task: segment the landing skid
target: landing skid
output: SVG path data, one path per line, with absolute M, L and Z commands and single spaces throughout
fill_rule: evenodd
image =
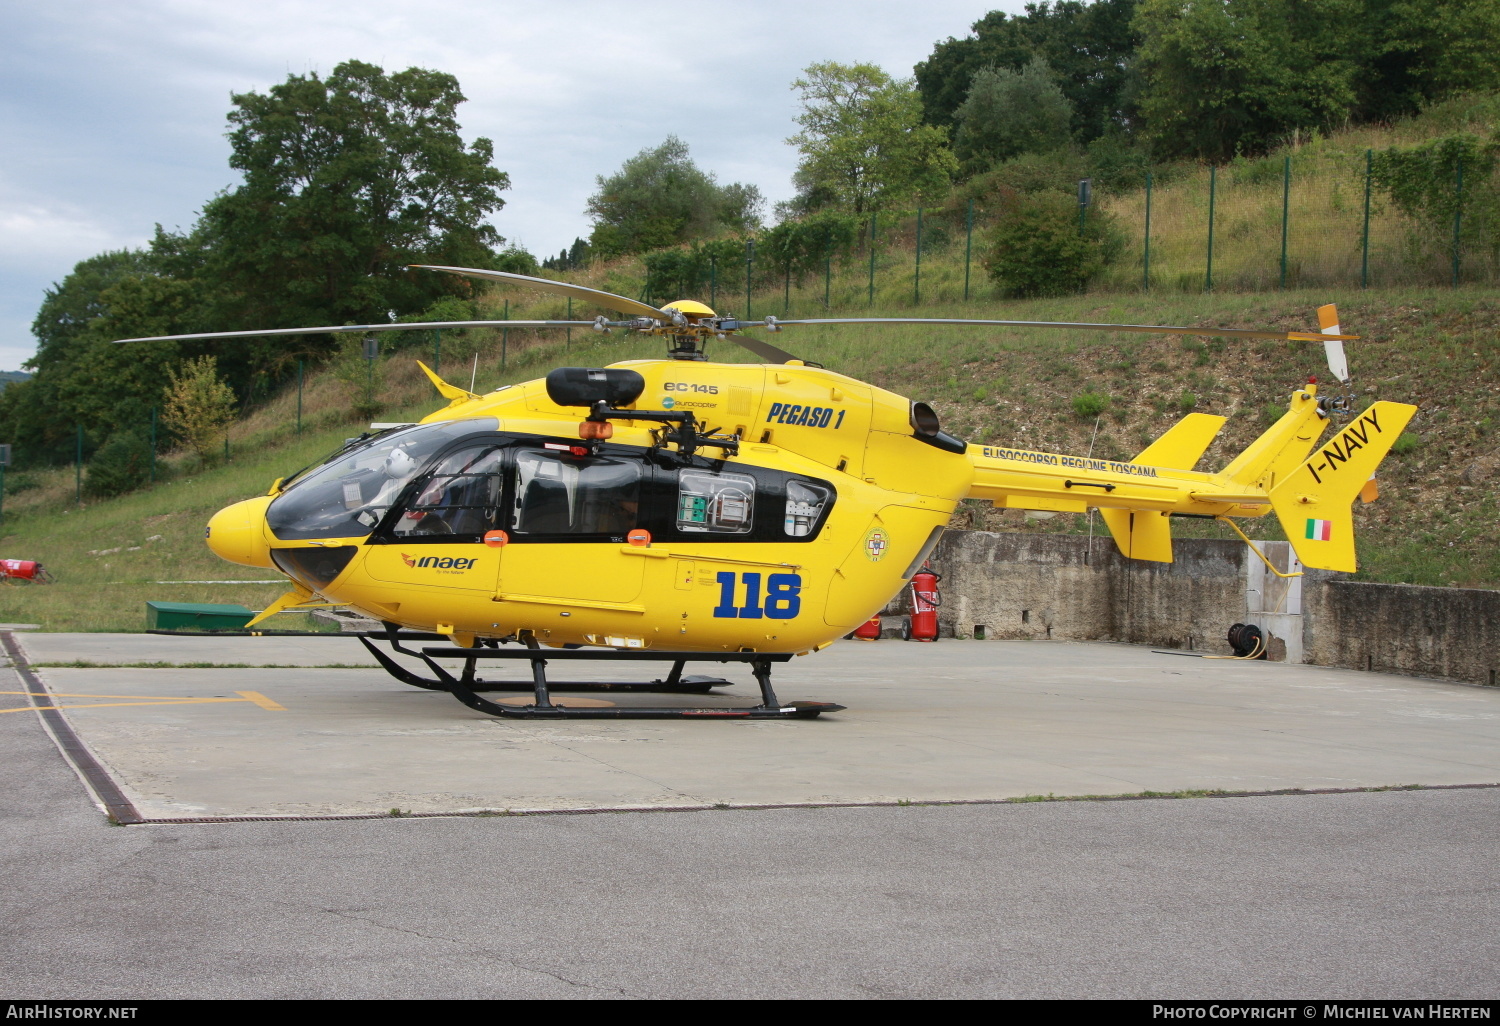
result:
M 477 711 L 502 718 L 555 719 L 619 718 L 624 719 L 706 718 L 773 719 L 809 718 L 846 708 L 832 703 L 806 702 L 781 703 L 770 683 L 771 663 L 789 661 L 791 653 L 695 653 L 575 649 L 541 650 L 534 639 L 526 639 L 525 648 L 493 647 L 425 647 L 415 650 L 403 647 L 395 629 L 373 637 L 388 641 L 394 651 L 420 658 L 434 674 L 434 679 L 422 677 L 401 666 L 372 643 L 371 635 L 360 639 L 386 670 L 405 683 L 431 690 L 446 690 L 465 705 Z M 763 703 L 753 707 L 666 707 L 620 706 L 588 699 L 575 703 L 553 702 L 552 692 L 707 694 L 714 688 L 730 685 L 734 682 L 717 677 L 682 674 L 686 663 L 694 661 L 749 663 L 760 688 Z M 673 663 L 667 677 L 644 683 L 549 681 L 545 672 L 548 661 L 657 661 Z M 531 683 L 484 681 L 474 674 L 479 660 L 522 659 L 531 663 Z M 496 702 L 480 697 L 480 692 L 529 692 L 534 700 L 525 705 Z M 464 668 L 457 678 L 437 662 L 438 658 L 462 659 Z
M 771 686 L 771 663 L 790 661 L 792 653 L 734 653 L 627 651 L 599 649 L 541 649 L 535 640 L 527 637 L 524 647 L 502 647 L 496 642 L 482 643 L 470 649 L 452 646 L 408 648 L 402 642 L 449 640 L 446 635 L 402 630 L 388 622 L 384 631 L 355 634 L 386 671 L 397 680 L 421 689 L 448 692 L 472 709 L 496 717 L 530 719 L 676 719 L 805 719 L 846 709 L 834 703 L 800 701 L 783 704 Z M 551 693 L 641 693 L 705 695 L 736 682 L 719 677 L 682 674 L 688 662 L 749 663 L 761 691 L 762 704 L 752 707 L 672 707 L 618 706 L 599 699 L 581 699 L 573 703 L 553 703 Z M 656 661 L 673 663 L 667 677 L 640 683 L 585 681 L 554 682 L 547 680 L 545 666 L 552 660 Z M 480 660 L 521 659 L 531 662 L 532 681 L 486 681 L 475 674 Z M 254 636 L 345 637 L 351 635 L 296 631 L 184 631 L 152 630 L 147 633 L 204 637 Z M 376 641 L 386 642 L 392 651 L 421 660 L 433 672 L 431 679 L 412 671 L 375 646 Z M 531 693 L 534 701 L 525 705 L 496 702 L 480 697 L 480 693 Z M 463 660 L 463 669 L 457 677 L 437 663 L 438 658 Z

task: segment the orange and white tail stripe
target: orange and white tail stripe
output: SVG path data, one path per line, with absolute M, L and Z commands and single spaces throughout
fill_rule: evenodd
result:
M 1346 357 L 1342 341 L 1336 340 L 1326 340 L 1324 344 L 1329 369 L 1337 380 L 1344 382 L 1350 380 Z M 1328 335 L 1337 335 L 1341 333 L 1336 304 L 1327 304 L 1317 309 L 1321 333 Z

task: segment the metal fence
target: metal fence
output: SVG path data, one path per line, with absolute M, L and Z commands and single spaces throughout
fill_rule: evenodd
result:
M 1493 183 L 1472 173 L 1466 185 L 1462 163 L 1452 169 L 1452 195 L 1439 204 L 1450 212 L 1420 216 L 1401 211 L 1373 173 L 1374 153 L 1309 151 L 1203 168 L 1166 167 L 1143 172 L 1137 188 L 1094 189 L 1081 216 L 1104 217 L 1110 226 L 1111 256 L 1103 272 L 1089 285 L 1092 292 L 1169 292 L 1262 291 L 1308 287 L 1458 286 L 1495 283 L 1500 276 L 1500 229 L 1491 208 L 1497 203 Z M 745 306 L 740 316 L 796 314 L 811 316 L 820 308 L 915 306 L 1005 298 L 984 267 L 989 232 L 1002 215 L 995 206 L 970 201 L 953 206 L 869 214 L 854 252 L 828 259 L 815 272 L 775 264 L 748 242 L 735 260 L 719 259 L 715 274 L 717 300 Z

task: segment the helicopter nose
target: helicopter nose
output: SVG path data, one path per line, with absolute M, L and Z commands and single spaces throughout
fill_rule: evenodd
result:
M 215 514 L 209 522 L 206 535 L 207 546 L 217 555 L 230 562 L 259 568 L 274 569 L 265 528 L 265 513 L 274 496 L 260 496 L 228 506 Z

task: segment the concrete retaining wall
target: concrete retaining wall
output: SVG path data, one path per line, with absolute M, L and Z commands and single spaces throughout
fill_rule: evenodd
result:
M 1494 684 L 1500 664 L 1500 591 L 1356 583 L 1319 570 L 1286 579 L 1266 570 L 1260 559 L 1240 542 L 1177 539 L 1174 564 L 1158 564 L 1123 559 L 1108 537 L 949 531 L 930 561 L 942 578 L 941 633 L 946 636 L 1009 639 L 1103 640 L 1229 654 L 1226 633 L 1232 623 L 1254 623 L 1267 633 L 1269 658 Z M 1257 543 L 1279 572 L 1302 571 L 1286 542 Z M 907 595 L 902 593 L 885 611 L 893 616 L 907 611 Z
M 1207 540 L 1179 553 L 1174 564 L 1139 563 L 1122 558 L 1109 538 L 1009 533 L 949 532 L 941 543 L 932 564 L 942 576 L 944 603 L 939 616 L 958 636 L 1017 639 L 1107 640 L 1198 650 L 1229 651 L 1223 635 L 1232 621 L 1223 622 L 1223 610 L 1243 608 L 1244 588 L 1243 545 Z
M 1360 669 L 1440 677 L 1494 686 L 1500 669 L 1500 591 L 1375 584 L 1334 579 L 1306 590 L 1304 606 L 1311 629 L 1306 632 L 1306 662 Z

